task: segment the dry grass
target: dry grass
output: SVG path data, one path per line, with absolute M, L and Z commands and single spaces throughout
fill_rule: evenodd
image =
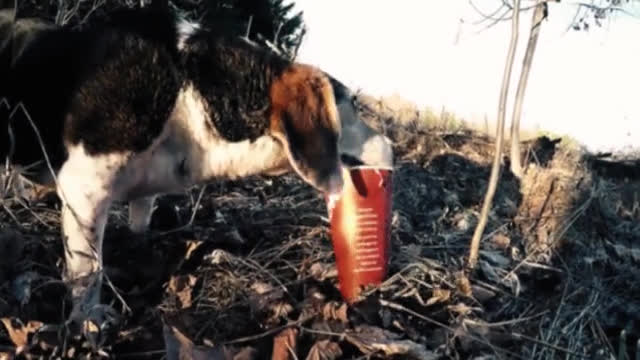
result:
M 348 308 L 340 299 L 323 198 L 294 176 L 225 181 L 207 187 L 199 203 L 197 188 L 182 196 L 164 197 L 154 215 L 153 233 L 141 238 L 127 232 L 124 205 L 113 210 L 105 244 L 107 273 L 134 312 L 103 351 L 121 358 L 162 358 L 169 343 L 166 328 L 173 327 L 205 352 L 222 349 L 228 354 L 254 349 L 253 358 L 270 358 L 278 335 L 289 335 L 287 345 L 300 359 L 319 349 L 338 349 L 344 359 L 397 351 L 414 358 L 580 359 L 618 356 L 620 331 L 624 330 L 626 349 L 631 360 L 640 334 L 640 252 L 640 179 L 617 179 L 592 171 L 592 163 L 574 148 L 560 146 L 549 162 L 545 151 L 530 152 L 526 175 L 521 182 L 504 170 L 482 245 L 477 273 L 461 273 L 487 182 L 493 145 L 490 138 L 462 129 L 453 132 L 430 128 L 416 121 L 398 122 L 369 112 L 369 122 L 394 140 L 397 162 L 394 175 L 393 248 L 390 275 L 381 286 L 368 290 L 366 299 Z M 56 198 L 27 199 L 4 193 L 0 217 L 0 316 L 58 324 L 69 309 L 59 276 L 62 263 Z M 0 352 L 13 350 L 13 343 L 0 325 Z M 37 343 L 27 351 L 33 354 L 60 354 L 62 347 L 44 349 Z M 69 341 L 66 345 L 80 355 L 88 352 L 80 343 Z M 43 344 L 61 345 L 43 333 L 37 336 Z M 177 231 L 167 231 L 188 223 L 198 203 L 192 225 Z M 104 299 L 119 306 L 108 288 Z

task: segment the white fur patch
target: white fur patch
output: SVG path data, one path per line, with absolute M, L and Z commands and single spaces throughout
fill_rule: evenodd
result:
M 340 153 L 349 155 L 358 159 L 368 166 L 373 166 L 387 168 L 392 168 L 393 164 L 393 153 L 391 140 L 383 135 L 379 134 L 369 127 L 360 119 L 354 106 L 350 102 L 344 101 L 338 105 L 338 109 L 343 127 L 339 145 L 339 149 Z
M 184 18 L 180 18 L 177 23 L 176 26 L 178 34 L 177 45 L 178 49 L 180 50 L 184 49 L 186 42 L 194 33 L 198 31 L 201 27 L 199 23 L 193 22 Z
M 376 135 L 370 138 L 362 145 L 362 152 L 360 155 L 360 160 L 365 164 L 369 166 L 373 166 L 392 169 L 393 165 L 393 154 L 391 140 L 382 135 Z
M 217 178 L 237 178 L 269 172 L 282 168 L 287 161 L 283 146 L 274 138 L 268 135 L 264 135 L 253 141 L 246 140 L 237 142 L 230 142 L 220 137 L 212 127 L 205 105 L 205 101 L 193 85 L 189 84 L 180 91 L 175 108 L 168 123 L 169 131 L 167 144 L 183 149 L 184 156 L 183 161 L 192 184 L 209 182 Z M 158 150 L 162 151 L 162 144 Z M 173 151 L 174 157 L 177 152 Z

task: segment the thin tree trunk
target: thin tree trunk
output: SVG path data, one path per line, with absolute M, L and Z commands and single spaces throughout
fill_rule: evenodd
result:
M 520 0 L 514 0 L 512 20 L 512 32 L 504 71 L 499 103 L 497 129 L 495 151 L 488 187 L 485 197 L 479 220 L 471 241 L 468 263 L 469 269 L 473 269 L 477 262 L 478 252 L 481 238 L 483 234 L 488 218 L 489 213 L 495 193 L 500 173 L 500 166 L 504 135 L 504 128 L 507 98 L 509 90 L 509 86 L 515 54 L 518 39 L 519 27 L 519 22 Z
M 539 36 L 541 24 L 545 17 L 547 3 L 539 1 L 533 12 L 532 22 L 530 34 L 524 58 L 514 104 L 511 127 L 511 172 L 520 179 L 523 175 L 522 158 L 520 151 L 520 123 L 523 103 L 529 75 Z

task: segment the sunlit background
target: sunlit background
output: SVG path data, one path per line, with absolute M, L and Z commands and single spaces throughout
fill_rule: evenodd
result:
M 307 36 L 300 49 L 299 57 L 301 61 L 317 65 L 353 87 L 375 96 L 398 94 L 422 107 L 428 106 L 438 110 L 443 107 L 468 121 L 484 122 L 485 114 L 492 123 L 496 116 L 500 86 L 510 34 L 510 22 L 506 21 L 486 29 L 487 23 L 477 24 L 481 17 L 467 0 L 296 0 L 297 8 L 303 10 L 307 28 Z M 640 19 L 620 14 L 605 22 L 601 28 L 592 27 L 589 32 L 567 31 L 576 10 L 575 3 L 566 0 L 559 4 L 550 4 L 550 17 L 543 25 L 525 99 L 522 128 L 546 130 L 561 134 L 568 134 L 593 150 L 625 149 L 640 146 Z M 515 91 L 531 19 L 531 11 L 521 15 L 521 39 L 513 72 L 511 90 Z M 496 0 L 475 0 L 482 11 L 489 13 L 501 2 Z

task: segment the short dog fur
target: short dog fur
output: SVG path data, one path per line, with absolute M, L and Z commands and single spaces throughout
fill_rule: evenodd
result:
M 98 302 L 102 265 L 102 240 L 110 206 L 115 201 L 129 201 L 130 228 L 135 232 L 143 232 L 148 228 L 156 195 L 179 191 L 220 178 L 238 178 L 258 174 L 277 175 L 293 170 L 306 182 L 321 192 L 338 193 L 342 187 L 341 160 L 347 158 L 366 163 L 367 148 L 377 147 L 387 163 L 392 160 L 389 142 L 357 118 L 350 91 L 339 82 L 315 67 L 290 61 L 239 38 L 228 36 L 180 21 L 171 12 L 150 8 L 139 10 L 124 10 L 79 29 L 59 27 L 37 19 L 18 19 L 13 22 L 12 11 L 0 11 L 0 73 L 3 77 L 0 94 L 14 109 L 21 103 L 27 111 L 2 112 L 0 119 L 0 155 L 18 166 L 27 167 L 26 176 L 39 183 L 54 185 L 63 204 L 61 214 L 66 263 L 64 278 L 71 288 L 77 311 L 88 314 Z M 40 144 L 44 146 L 56 178 L 47 167 Z

